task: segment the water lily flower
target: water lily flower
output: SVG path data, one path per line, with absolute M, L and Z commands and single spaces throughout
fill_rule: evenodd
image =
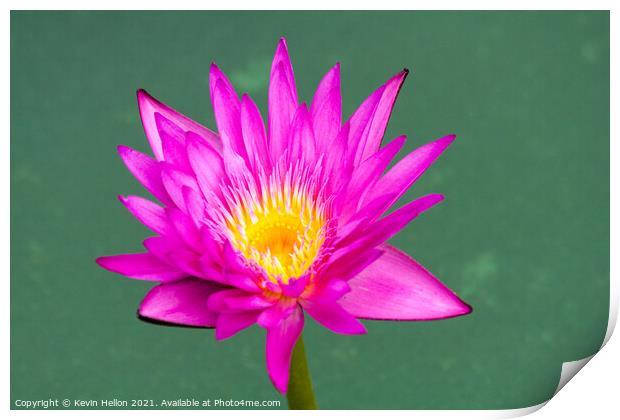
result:
M 456 138 L 452 134 L 418 148 L 387 169 L 407 139 L 403 135 L 381 146 L 384 133 L 398 93 L 406 77 L 407 69 L 396 74 L 370 95 L 344 124 L 341 118 L 340 64 L 336 64 L 321 80 L 309 106 L 299 100 L 285 39 L 280 40 L 273 59 L 268 92 L 268 120 L 266 126 L 254 101 L 245 93 L 240 98 L 223 72 L 214 63 L 210 69 L 210 95 L 217 125 L 217 134 L 139 90 L 137 95 L 141 120 L 155 158 L 121 145 L 117 150 L 129 170 L 162 205 L 136 196 L 119 197 L 130 213 L 156 234 L 143 242 L 146 252 L 102 257 L 96 261 L 106 269 L 131 278 L 160 283 L 149 291 L 139 307 L 139 317 L 164 323 L 215 328 L 216 340 L 226 339 L 255 324 L 266 330 L 266 366 L 272 382 L 281 393 L 287 392 L 292 351 L 304 327 L 305 315 L 338 334 L 365 334 L 367 329 L 359 320 L 435 320 L 468 314 L 472 308 L 409 256 L 386 242 L 416 217 L 444 199 L 442 195 L 428 194 L 392 211 L 393 205 Z

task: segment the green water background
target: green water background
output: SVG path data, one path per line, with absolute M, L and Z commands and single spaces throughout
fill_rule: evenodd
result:
M 321 408 L 418 409 L 493 409 L 529 406 L 550 398 L 557 384 L 562 362 L 588 356 L 599 348 L 607 326 L 609 290 L 609 12 L 393 12 L 11 12 L 11 405 L 17 399 L 130 399 L 223 398 L 261 400 L 282 399 L 269 383 L 264 364 L 264 331 L 255 327 L 219 344 L 209 330 L 165 328 L 137 321 L 134 311 L 151 284 L 129 280 L 100 269 L 93 261 L 99 255 L 139 251 L 147 231 L 115 200 L 118 194 L 145 194 L 116 155 L 117 143 L 148 151 L 136 108 L 135 90 L 140 87 L 207 126 L 215 127 L 208 92 L 208 66 L 215 59 L 240 92 L 248 91 L 265 113 L 269 64 L 279 36 L 287 36 L 301 99 L 309 101 L 320 78 L 337 61 L 341 62 L 344 116 L 348 116 L 371 91 L 404 66 L 411 70 L 393 113 L 386 139 L 407 133 L 409 139 L 400 156 L 427 142 L 454 132 L 458 140 L 401 201 L 428 193 L 445 193 L 447 200 L 406 227 L 392 242 L 414 256 L 475 308 L 471 316 L 429 323 L 367 322 L 368 336 L 338 336 L 308 321 L 304 340 Z

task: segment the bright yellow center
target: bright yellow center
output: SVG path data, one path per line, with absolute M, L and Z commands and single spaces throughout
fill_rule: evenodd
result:
M 244 255 L 247 260 L 263 269 L 268 276 L 267 280 L 277 283 L 279 280 L 287 284 L 291 278 L 298 278 L 308 270 L 318 255 L 325 238 L 326 215 L 324 206 L 320 205 L 316 197 L 303 185 L 289 182 L 282 185 L 272 183 L 264 187 L 262 194 L 243 194 L 243 199 L 235 200 L 226 222 L 226 226 L 232 245 Z

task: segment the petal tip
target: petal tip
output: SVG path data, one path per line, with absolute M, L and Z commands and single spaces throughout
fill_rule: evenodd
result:
M 105 264 L 106 258 L 107 257 L 97 257 L 95 260 L 96 264 L 97 264 L 103 268 L 106 268 Z

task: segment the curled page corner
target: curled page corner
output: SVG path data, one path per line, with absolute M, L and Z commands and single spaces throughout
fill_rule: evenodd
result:
M 575 375 L 594 357 L 596 353 L 592 355 L 585 358 L 573 361 L 563 363 L 560 377 L 558 385 L 555 391 L 553 396 L 555 396 Z
M 559 382 L 553 396 L 555 396 L 580 370 L 606 345 L 611 337 L 616 326 L 618 311 L 618 299 L 617 286 L 616 282 L 612 280 L 610 283 L 610 300 L 609 315 L 606 333 L 600 348 L 595 353 L 590 356 L 577 360 L 563 363 Z
M 618 310 L 618 295 L 616 292 L 616 285 L 613 279 L 610 283 L 610 303 L 608 323 L 605 336 L 600 348 L 593 354 L 587 357 L 580 359 L 563 363 L 559 381 L 553 396 L 549 399 L 539 404 L 518 409 L 501 410 L 496 412 L 495 418 L 512 418 L 525 416 L 539 410 L 547 404 L 600 350 L 606 345 L 614 332 L 617 320 Z

